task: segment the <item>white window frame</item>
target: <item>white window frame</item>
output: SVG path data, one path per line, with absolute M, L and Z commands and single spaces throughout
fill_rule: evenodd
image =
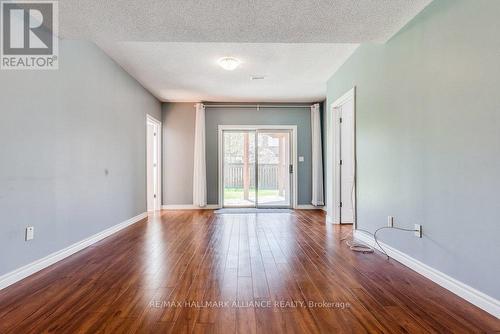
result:
M 219 125 L 218 128 L 218 203 L 219 201 L 218 207 L 223 207 L 223 191 L 224 187 L 223 172 L 223 131 L 251 130 L 255 131 L 262 130 L 291 130 L 291 151 L 292 157 L 291 161 L 293 170 L 291 184 L 291 192 L 292 200 L 291 206 L 293 209 L 297 208 L 298 196 L 297 197 L 298 174 L 297 141 L 297 125 Z

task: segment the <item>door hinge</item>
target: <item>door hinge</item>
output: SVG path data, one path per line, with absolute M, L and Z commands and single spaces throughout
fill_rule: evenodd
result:
M 293 173 L 293 165 L 289 165 L 289 173 Z
M 343 161 L 341 159 L 339 163 L 341 166 L 343 163 Z
M 158 197 L 156 196 L 158 195 L 154 194 L 154 198 Z
M 339 207 L 342 207 L 342 202 L 340 202 L 339 205 Z
M 154 135 L 155 136 L 158 134 L 155 132 Z
M 339 120 L 340 123 L 342 123 L 342 117 L 340 117 Z

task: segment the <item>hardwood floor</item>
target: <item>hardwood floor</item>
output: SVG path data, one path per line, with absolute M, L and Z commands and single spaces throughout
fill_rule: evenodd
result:
M 136 333 L 449 333 L 500 332 L 500 321 L 393 260 L 388 261 L 379 254 L 361 254 L 350 251 L 340 239 L 350 231 L 350 226 L 325 225 L 323 212 L 317 211 L 297 211 L 293 213 L 251 214 L 214 214 L 210 211 L 164 211 L 159 215 L 136 224 L 0 292 L 0 333 Z

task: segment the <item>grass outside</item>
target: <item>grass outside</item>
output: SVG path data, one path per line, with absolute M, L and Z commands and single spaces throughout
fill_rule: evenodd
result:
M 224 199 L 243 199 L 243 188 L 225 188 L 224 191 Z M 279 196 L 279 192 L 278 190 L 268 189 L 259 189 L 258 194 L 258 196 L 262 198 L 265 197 L 277 197 Z M 255 195 L 255 188 L 250 188 L 249 191 L 249 197 L 254 199 Z

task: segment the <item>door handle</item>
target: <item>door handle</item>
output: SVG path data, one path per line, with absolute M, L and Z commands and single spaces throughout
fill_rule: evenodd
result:
M 289 166 L 289 173 L 292 174 L 293 172 L 293 166 L 291 163 Z

